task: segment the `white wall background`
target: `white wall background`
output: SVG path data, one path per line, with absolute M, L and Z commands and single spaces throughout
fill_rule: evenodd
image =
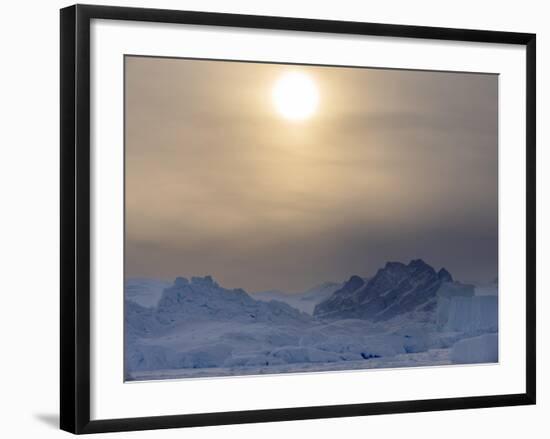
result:
M 0 287 L 0 434 L 4 437 L 59 437 L 67 434 L 58 430 L 58 324 L 59 246 L 58 219 L 59 205 L 58 120 L 59 28 L 58 10 L 70 2 L 29 0 L 24 2 L 7 2 L 2 5 L 0 32 Z M 547 417 L 550 413 L 550 382 L 544 371 L 548 364 L 548 338 L 550 327 L 544 317 L 550 313 L 550 301 L 544 297 L 550 288 L 550 277 L 543 277 L 550 266 L 550 231 L 544 224 L 550 224 L 550 173 L 544 170 L 550 166 L 550 153 L 546 147 L 550 130 L 543 124 L 550 116 L 550 88 L 545 78 L 550 77 L 550 15 L 543 1 L 508 2 L 501 0 L 446 2 L 426 0 L 392 0 L 371 2 L 350 0 L 328 1 L 283 0 L 258 2 L 251 0 L 202 0 L 112 1 L 104 0 L 101 4 L 213 11 L 453 27 L 476 28 L 538 33 L 538 251 L 538 341 L 539 363 L 537 406 L 321 420 L 128 433 L 107 436 L 116 437 L 170 438 L 184 435 L 188 438 L 240 437 L 244 438 L 317 437 L 326 438 L 350 436 L 371 437 L 447 438 L 480 437 L 511 438 L 527 436 L 535 438 L 547 437 L 550 432 Z

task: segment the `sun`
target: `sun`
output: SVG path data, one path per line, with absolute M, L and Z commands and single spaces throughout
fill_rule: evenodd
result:
M 316 112 L 319 101 L 319 95 L 318 90 L 313 80 L 306 74 L 298 72 L 290 72 L 282 75 L 275 84 L 272 91 L 272 97 L 276 110 L 285 118 L 291 120 L 304 120 L 309 118 Z

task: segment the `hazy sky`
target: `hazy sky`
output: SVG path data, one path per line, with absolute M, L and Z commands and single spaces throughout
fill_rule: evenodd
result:
M 249 291 L 269 289 L 301 290 L 326 280 L 344 280 L 353 274 L 370 275 L 386 262 L 422 258 L 437 269 L 444 266 L 459 280 L 487 280 L 497 275 L 498 255 L 498 76 L 492 75 L 306 66 L 134 57 L 126 57 L 126 275 L 162 278 L 210 274 L 225 287 L 241 287 Z M 303 121 L 288 121 L 276 111 L 272 98 L 273 85 L 286 72 L 302 72 L 311 78 L 320 95 L 316 114 Z

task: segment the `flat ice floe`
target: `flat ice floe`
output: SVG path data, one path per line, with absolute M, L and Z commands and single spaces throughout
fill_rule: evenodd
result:
M 218 367 L 198 369 L 174 369 L 134 372 L 128 380 L 147 381 L 169 379 L 210 377 L 259 375 L 283 373 L 326 372 L 335 371 L 411 367 L 442 366 L 453 364 L 450 358 L 450 349 L 434 349 L 426 352 L 411 354 L 401 354 L 388 358 L 372 358 L 368 360 L 333 363 L 297 363 L 266 366 L 232 367 L 222 368 Z

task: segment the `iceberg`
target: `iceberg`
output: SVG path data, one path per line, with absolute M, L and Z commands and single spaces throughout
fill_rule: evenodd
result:
M 454 281 L 445 269 L 437 271 L 420 260 L 413 260 L 410 264 L 388 263 L 371 280 L 354 275 L 344 284 L 326 283 L 293 299 L 311 305 L 321 299 L 312 316 L 291 305 L 291 301 L 270 300 L 269 294 L 250 295 L 242 289 L 228 289 L 221 286 L 210 276 L 186 278 L 180 277 L 164 288 L 154 306 L 134 300 L 135 294 L 125 295 L 125 380 L 256 374 L 320 370 L 361 369 L 379 367 L 431 365 L 438 364 L 493 362 L 498 360 L 498 295 L 475 295 L 475 287 Z
M 443 331 L 452 331 L 461 332 L 467 334 L 478 334 L 486 332 L 498 332 L 498 300 L 497 296 L 475 296 L 471 297 L 459 296 L 451 298 L 448 304 L 447 311 L 441 319 L 442 327 Z
M 463 339 L 455 343 L 452 348 L 450 358 L 453 363 L 461 364 L 484 363 L 493 363 L 498 362 L 498 334 L 484 334 L 476 337 Z

